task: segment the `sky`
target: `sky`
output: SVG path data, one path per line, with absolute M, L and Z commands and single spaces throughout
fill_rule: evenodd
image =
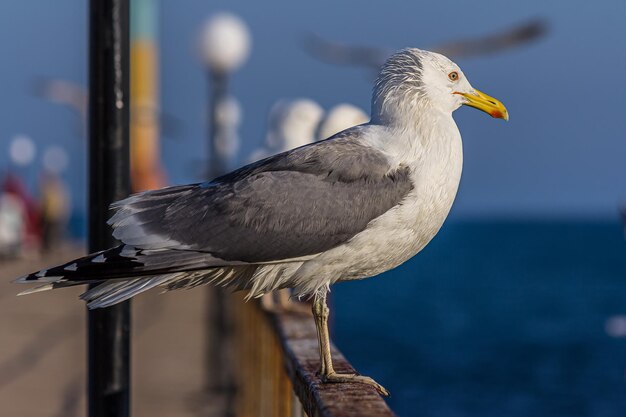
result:
M 311 97 L 326 108 L 345 101 L 369 111 L 372 74 L 357 68 L 331 66 L 307 55 L 300 46 L 305 35 L 312 33 L 334 40 L 392 48 L 412 46 L 427 49 L 449 40 L 488 34 L 532 18 L 544 18 L 549 24 L 549 34 L 538 42 L 494 56 L 458 60 L 473 86 L 505 102 L 512 120 L 506 123 L 464 106 L 454 114 L 463 137 L 465 158 L 463 179 L 452 216 L 458 218 L 616 218 L 618 205 L 626 200 L 626 137 L 625 96 L 626 50 L 621 44 L 626 38 L 626 2 L 615 0 L 596 2 L 575 1 L 475 2 L 444 0 L 425 2 L 388 1 L 378 2 L 318 0 L 314 2 L 272 1 L 164 0 L 160 2 L 160 94 L 162 111 L 180 121 L 181 128 L 175 137 L 162 138 L 162 155 L 170 183 L 196 182 L 206 147 L 205 113 L 209 86 L 196 47 L 200 27 L 213 12 L 230 11 L 240 15 L 249 25 L 253 43 L 249 60 L 232 78 L 232 90 L 243 105 L 243 158 L 264 140 L 270 105 L 283 98 Z M 64 176 L 72 188 L 76 210 L 85 211 L 85 147 L 75 116 L 68 109 L 33 97 L 31 84 L 38 77 L 58 77 L 87 84 L 87 2 L 76 0 L 37 1 L 25 0 L 0 4 L 0 115 L 0 172 L 9 167 L 8 146 L 14 135 L 25 134 L 35 139 L 39 151 L 35 166 L 18 169 L 34 188 L 43 149 L 56 143 L 70 151 L 71 166 Z

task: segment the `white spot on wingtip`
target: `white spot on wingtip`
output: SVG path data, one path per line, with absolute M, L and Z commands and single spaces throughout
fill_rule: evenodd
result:
M 125 245 L 120 253 L 120 256 L 125 257 L 134 257 L 137 255 L 137 251 L 134 247 L 129 245 Z
M 105 258 L 104 254 L 100 254 L 100 255 L 92 260 L 92 262 L 97 263 L 101 263 L 105 262 Z
M 38 272 L 35 276 L 39 278 L 45 277 L 45 276 L 47 272 L 47 270 L 42 270 Z
M 64 268 L 64 270 L 71 271 L 76 271 L 77 269 L 77 265 L 78 264 L 74 263 L 70 265 L 69 265 Z
M 36 281 L 34 281 L 35 282 L 50 282 L 52 283 L 61 281 L 65 280 L 63 276 L 44 276 L 46 277 L 42 277 Z M 29 282 L 33 282 L 33 281 L 27 281 Z

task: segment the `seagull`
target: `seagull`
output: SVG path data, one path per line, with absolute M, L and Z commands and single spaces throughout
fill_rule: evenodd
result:
M 372 277 L 396 267 L 420 252 L 437 233 L 447 216 L 455 198 L 462 172 L 462 140 L 451 113 L 462 105 L 474 106 L 496 118 L 508 120 L 508 112 L 502 103 L 472 87 L 459 67 L 443 55 L 409 47 L 394 54 L 383 64 L 373 90 L 370 123 L 346 129 L 326 140 L 299 147 L 246 166 L 208 182 L 163 188 L 133 195 L 112 205 L 113 215 L 109 220 L 114 236 L 122 242 L 119 246 L 19 278 L 20 283 L 43 283 L 27 293 L 88 283 L 95 284 L 81 296 L 90 309 L 111 306 L 154 287 L 172 290 L 210 283 L 248 292 L 249 299 L 280 289 L 291 288 L 296 296 L 313 298 L 312 311 L 317 330 L 320 353 L 319 377 L 323 383 L 357 382 L 373 386 L 384 396 L 388 391 L 368 376 L 338 373 L 333 368 L 329 340 L 327 295 L 333 283 Z
M 316 138 L 318 140 L 323 140 L 328 138 L 335 134 L 351 127 L 366 123 L 369 121 L 368 115 L 361 109 L 349 103 L 340 103 L 331 108 L 324 116 L 317 127 Z
M 291 100 L 286 99 L 280 100 L 275 104 L 271 108 L 268 119 L 268 131 L 266 136 L 265 145 L 261 148 L 253 152 L 249 159 L 250 162 L 254 162 L 272 155 L 287 151 L 297 147 L 307 145 L 315 141 L 315 132 L 324 112 L 321 106 L 313 100 L 306 98 L 300 98 Z

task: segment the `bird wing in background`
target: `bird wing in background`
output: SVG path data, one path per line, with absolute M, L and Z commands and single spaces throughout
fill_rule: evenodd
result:
M 544 20 L 534 19 L 483 37 L 465 39 L 446 43 L 431 49 L 452 59 L 460 57 L 468 57 L 494 53 L 525 44 L 540 38 L 546 34 L 548 26 Z M 377 71 L 393 51 L 393 49 L 349 44 L 326 40 L 316 35 L 309 35 L 303 44 L 304 49 L 315 58 L 331 64 L 367 67 Z
M 41 77 L 33 80 L 32 85 L 32 93 L 36 96 L 55 103 L 67 106 L 77 114 L 80 127 L 78 130 L 81 137 L 86 137 L 87 108 L 88 106 L 88 93 L 85 87 L 78 83 L 66 80 L 53 78 Z M 164 137 L 176 139 L 180 136 L 184 129 L 182 121 L 177 117 L 167 113 L 161 112 L 156 108 L 133 103 L 131 116 L 134 123 L 141 124 L 145 123 L 150 118 L 159 117 L 160 125 L 160 129 Z
M 32 83 L 32 93 L 36 96 L 52 102 L 66 106 L 72 110 L 77 115 L 76 128 L 78 136 L 82 137 L 86 137 L 86 126 L 88 102 L 88 95 L 86 89 L 82 86 L 76 83 L 67 80 L 41 77 L 35 79 Z
M 310 34 L 304 39 L 303 48 L 311 55 L 319 60 L 330 64 L 367 67 L 377 70 L 381 65 L 394 50 L 372 46 L 357 45 L 327 40 L 315 34 Z
M 207 183 L 172 187 L 140 193 L 114 204 L 115 213 L 110 220 L 116 238 L 122 241 L 124 245 L 20 278 L 18 282 L 45 282 L 45 289 L 103 280 L 169 274 L 184 271 L 195 271 L 224 266 L 291 262 L 309 257 L 341 245 L 366 228 L 369 222 L 398 204 L 412 188 L 408 168 L 394 169 L 382 153 L 358 142 L 360 127 L 343 132 L 328 140 L 286 152 L 247 166 Z M 143 280 L 144 285 L 129 296 L 151 287 Z
M 548 25 L 542 19 L 536 19 L 496 33 L 473 39 L 472 38 L 445 43 L 434 48 L 434 51 L 447 56 L 457 58 L 491 54 L 499 52 L 531 42 L 544 36 L 547 32 Z

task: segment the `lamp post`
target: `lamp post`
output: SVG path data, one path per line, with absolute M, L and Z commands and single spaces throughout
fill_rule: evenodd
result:
M 250 49 L 250 37 L 246 24 L 238 17 L 229 13 L 218 13 L 209 18 L 202 29 L 199 46 L 201 58 L 207 69 L 209 87 L 208 124 L 208 164 L 206 172 L 209 180 L 224 174 L 228 167 L 228 150 L 237 149 L 233 144 L 224 144 L 223 140 L 236 140 L 236 135 L 231 134 L 232 124 L 228 124 L 231 117 L 224 117 L 224 112 L 236 102 L 228 93 L 230 74 L 240 67 L 246 60 Z M 206 345 L 207 389 L 229 395 L 233 387 L 233 378 L 229 371 L 229 359 L 230 327 L 225 300 L 226 294 L 224 290 L 214 287 L 208 287 L 207 292 L 208 297 L 206 311 L 208 325 Z
M 246 25 L 241 19 L 234 15 L 227 13 L 219 13 L 209 18 L 202 29 L 200 41 L 200 51 L 202 59 L 207 68 L 209 81 L 208 132 L 208 175 L 210 179 L 225 173 L 226 169 L 224 158 L 217 140 L 227 127 L 221 122 L 224 118 L 219 118 L 219 109 L 224 107 L 229 100 L 228 89 L 230 74 L 239 68 L 247 59 L 250 49 L 250 36 Z

